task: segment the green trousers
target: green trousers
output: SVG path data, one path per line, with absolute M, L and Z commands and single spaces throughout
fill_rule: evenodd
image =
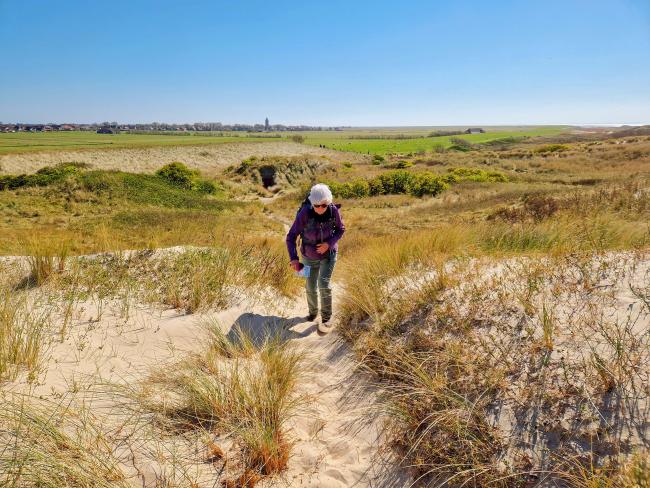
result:
M 320 305 L 321 317 L 323 321 L 329 320 L 332 314 L 332 292 L 330 282 L 337 257 L 337 252 L 328 252 L 326 258 L 321 260 L 303 257 L 302 261 L 304 265 L 310 266 L 310 275 L 306 280 L 306 292 L 309 311 L 309 314 L 317 316 L 319 311 L 318 296 L 320 292 Z

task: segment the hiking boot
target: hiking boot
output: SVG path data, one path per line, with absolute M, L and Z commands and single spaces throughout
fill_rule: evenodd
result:
M 307 321 L 313 321 L 317 318 L 317 314 L 310 314 L 306 317 Z
M 321 321 L 318 325 L 318 331 L 320 335 L 325 335 L 329 333 L 333 328 L 333 324 L 331 323 L 329 318 L 327 319 L 322 319 Z

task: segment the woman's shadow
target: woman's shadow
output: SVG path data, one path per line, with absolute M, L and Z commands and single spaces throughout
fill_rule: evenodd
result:
M 227 335 L 227 339 L 234 344 L 239 343 L 241 335 L 237 332 L 237 328 L 248 337 L 256 347 L 261 347 L 267 338 L 277 338 L 282 341 L 307 337 L 318 328 L 314 323 L 301 332 L 292 329 L 299 324 L 308 322 L 305 317 L 300 317 L 286 318 L 275 316 L 265 316 L 253 313 L 244 313 L 238 317 L 232 325 Z

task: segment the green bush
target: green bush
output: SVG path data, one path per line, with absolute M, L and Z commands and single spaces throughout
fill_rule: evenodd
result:
M 413 165 L 411 162 L 403 160 L 400 160 L 393 166 L 398 169 L 402 169 L 410 167 Z
M 82 163 L 62 163 L 52 167 L 47 166 L 40 169 L 35 173 L 30 175 L 25 174 L 17 175 L 4 175 L 0 176 L 0 190 L 11 190 L 23 187 L 44 186 L 48 186 L 69 176 L 79 174 L 81 169 L 88 166 Z
M 170 183 L 171 183 L 182 188 L 191 189 L 194 181 L 198 174 L 198 172 L 190 169 L 181 162 L 173 162 L 164 166 L 157 171 L 156 174 Z
M 377 178 L 373 178 L 368 181 L 369 187 L 369 192 L 371 196 L 381 195 L 385 193 L 385 190 L 383 186 L 382 182 L 380 178 L 376 177 Z
M 420 197 L 426 195 L 430 195 L 435 196 L 439 194 L 443 191 L 449 188 L 449 185 L 446 183 L 438 176 L 428 172 L 417 173 L 414 184 L 411 190 L 411 194 Z
M 463 181 L 496 182 L 504 182 L 509 180 L 504 174 L 494 171 L 487 171 L 477 168 L 455 168 L 445 175 L 440 175 L 426 171 L 416 173 L 402 169 L 387 171 L 369 179 L 360 178 L 350 182 L 329 182 L 328 184 L 333 194 L 339 198 L 360 198 L 388 194 L 407 194 L 419 197 L 427 195 L 435 196 L 448 189 L 451 184 Z
M 392 186 L 393 190 L 392 193 L 402 194 L 405 193 L 410 193 L 412 188 L 414 187 L 415 177 L 414 173 L 408 171 L 402 170 L 396 170 L 386 173 L 385 175 L 392 180 Z
M 385 158 L 382 156 L 378 154 L 374 154 L 373 157 L 372 164 L 377 165 L 379 165 L 385 161 Z
M 219 187 L 212 181 L 199 177 L 199 172 L 189 168 L 180 162 L 172 162 L 159 169 L 155 174 L 167 182 L 173 185 L 184 189 L 191 190 L 206 194 L 214 194 L 219 191 Z M 245 160 L 242 164 L 247 163 Z
M 342 183 L 331 181 L 333 182 L 326 182 L 332 192 L 334 196 L 341 198 L 351 198 L 351 189 L 349 183 Z
M 461 180 L 457 175 L 452 173 L 447 173 L 449 174 L 441 175 L 440 177 L 441 181 L 442 181 L 447 184 L 454 184 L 460 182 Z
M 354 180 L 351 184 L 351 190 L 353 197 L 357 198 L 361 198 L 366 197 L 370 195 L 370 186 L 368 181 L 362 178 Z
M 198 179 L 193 183 L 192 190 L 196 191 L 200 193 L 209 194 L 215 194 L 219 192 L 219 191 L 224 189 L 219 185 L 214 182 L 206 179 L 202 179 Z
M 351 182 L 341 183 L 335 182 L 329 183 L 330 188 L 335 196 L 342 198 L 362 198 L 368 196 L 374 196 L 386 194 L 410 194 L 415 196 L 432 195 L 437 195 L 449 187 L 446 178 L 429 172 L 415 173 L 403 170 L 393 170 L 381 174 L 369 180 L 363 179 L 358 179 Z

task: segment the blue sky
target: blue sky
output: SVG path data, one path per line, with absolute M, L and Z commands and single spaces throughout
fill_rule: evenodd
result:
M 378 125 L 557 124 L 650 123 L 650 0 L 527 0 L 477 1 L 473 0 L 387 1 L 197 1 L 135 0 L 87 1 L 0 0 L 0 121 L 40 122 L 151 121 L 181 122 L 210 121 L 256 123 L 268 116 L 272 123 L 369 126 Z

